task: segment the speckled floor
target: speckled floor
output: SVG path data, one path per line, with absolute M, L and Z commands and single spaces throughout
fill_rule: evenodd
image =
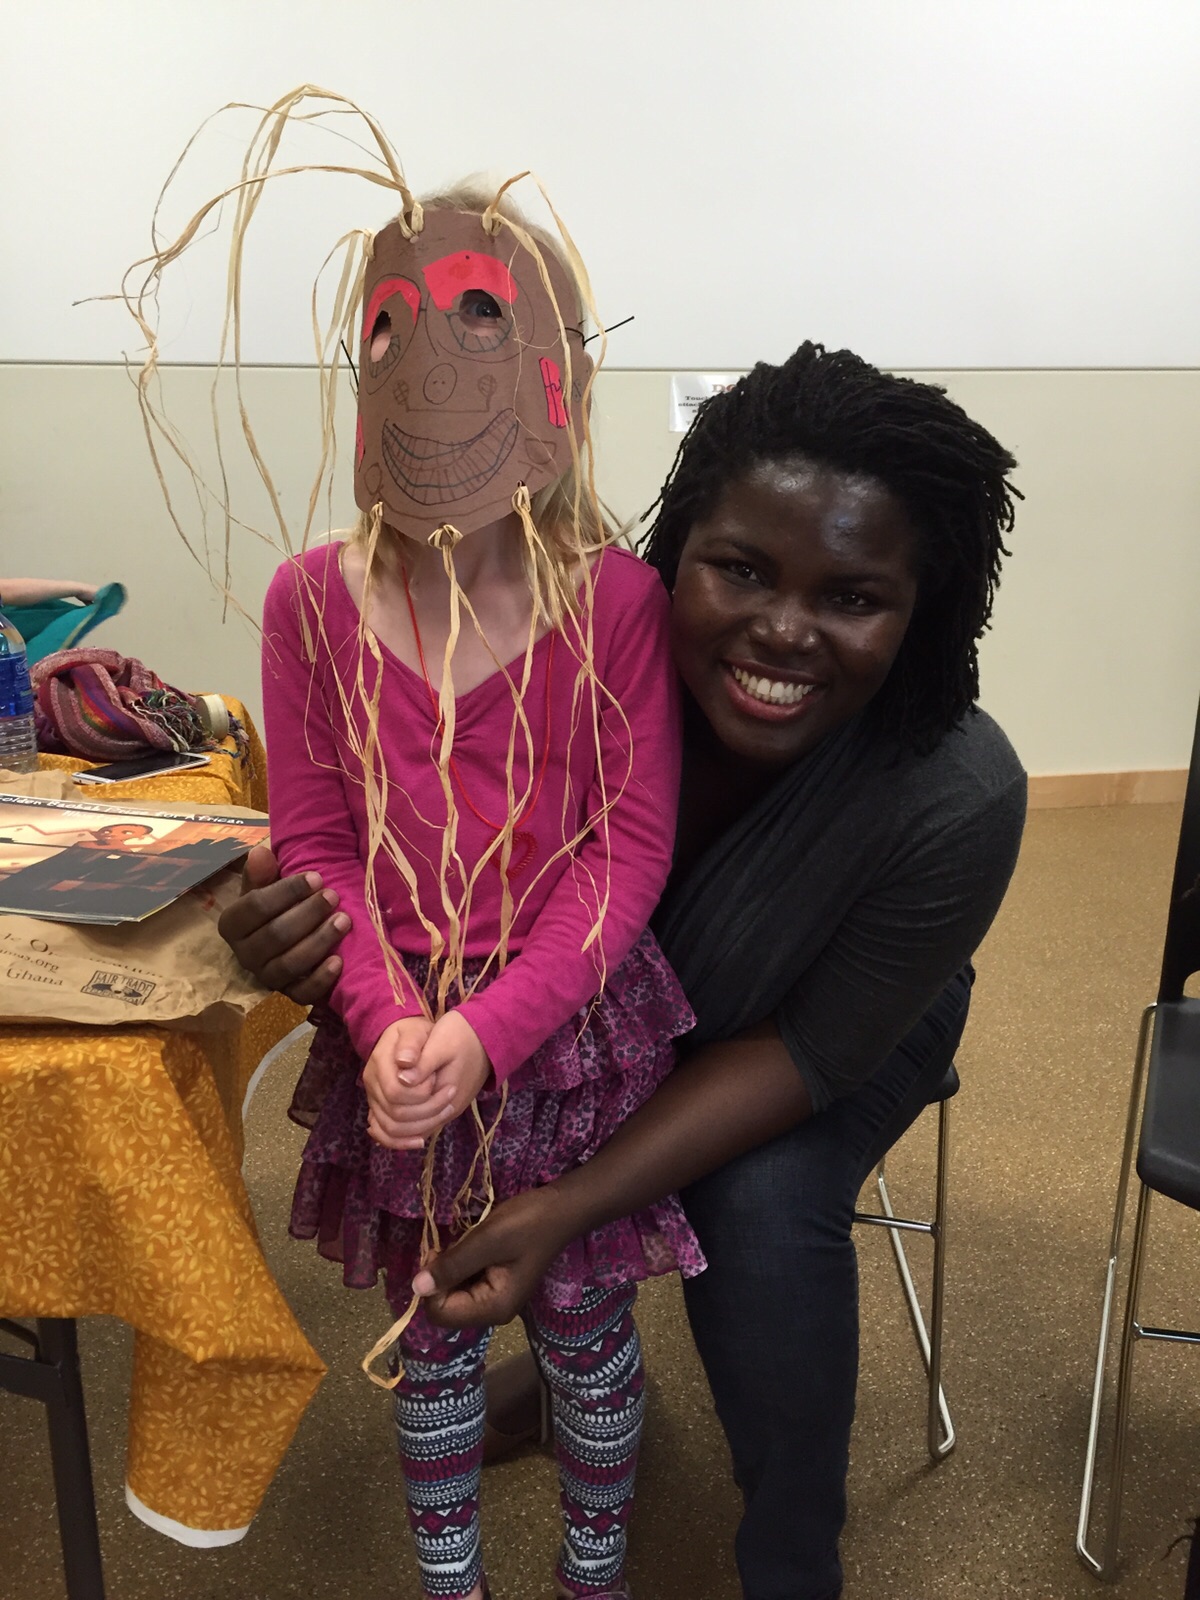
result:
M 1131 1055 L 1140 1008 L 1154 991 L 1178 810 L 1152 806 L 1035 813 L 1011 896 L 980 958 L 974 1013 L 959 1060 L 964 1087 L 956 1105 L 946 1383 L 961 1441 L 954 1457 L 932 1470 L 923 1452 L 923 1386 L 884 1236 L 873 1230 L 860 1238 L 864 1341 L 845 1556 L 848 1600 L 993 1600 L 1012 1595 L 1064 1600 L 1104 1593 L 1075 1563 L 1073 1537 L 1098 1297 Z M 129 1341 L 121 1326 L 96 1319 L 80 1329 L 110 1600 L 398 1600 L 418 1594 L 403 1529 L 386 1402 L 360 1379 L 356 1360 L 379 1329 L 382 1301 L 342 1291 L 333 1270 L 282 1232 L 300 1137 L 282 1115 L 289 1088 L 288 1064 L 279 1064 L 252 1106 L 248 1179 L 273 1266 L 293 1306 L 331 1368 L 251 1533 L 241 1546 L 209 1553 L 186 1550 L 152 1533 L 124 1511 L 121 1484 Z M 641 1319 L 650 1373 L 650 1411 L 630 1569 L 638 1600 L 737 1600 L 730 1550 L 738 1506 L 674 1282 L 662 1282 L 643 1295 Z M 1200 1504 L 1200 1353 L 1150 1347 L 1139 1356 L 1133 1439 L 1135 1479 L 1127 1495 L 1123 1576 L 1111 1593 L 1134 1600 L 1181 1595 L 1186 1552 L 1163 1553 Z M 50 1600 L 63 1592 L 40 1409 L 0 1393 L 0 1600 Z M 556 1533 L 552 1464 L 535 1451 L 488 1473 L 489 1566 L 496 1600 L 547 1600 Z M 1196 1318 L 1198 1279 L 1193 1216 L 1162 1203 L 1144 1302 L 1153 1321 Z M 932 1170 L 931 1116 L 891 1158 L 892 1181 L 900 1204 L 918 1211 Z M 496 1348 L 516 1345 L 510 1329 Z

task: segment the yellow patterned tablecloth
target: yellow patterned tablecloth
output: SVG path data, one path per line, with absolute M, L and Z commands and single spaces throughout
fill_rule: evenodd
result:
M 160 1530 L 195 1545 L 231 1542 L 243 1535 L 325 1370 L 288 1308 L 261 1254 L 241 1173 L 241 1108 L 249 1079 L 265 1054 L 301 1021 L 304 1013 L 280 996 L 258 1006 L 235 1034 L 191 1035 L 148 1028 L 4 1027 L 0 1031 L 0 1313 L 20 1317 L 117 1316 L 136 1329 L 126 1487 L 131 1508 Z M 218 753 L 208 770 L 106 789 L 104 797 L 262 805 L 262 752 L 252 735 L 253 769 Z M 43 757 L 45 766 L 83 766 L 66 758 Z

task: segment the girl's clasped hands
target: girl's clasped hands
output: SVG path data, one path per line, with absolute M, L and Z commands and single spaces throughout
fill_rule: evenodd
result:
M 424 1017 L 402 1018 L 383 1031 L 363 1070 L 362 1079 L 368 1102 L 368 1133 L 379 1145 L 398 1150 L 419 1150 L 440 1127 L 467 1110 L 492 1075 L 492 1064 L 474 1028 L 456 1011 L 449 1011 L 434 1024 Z

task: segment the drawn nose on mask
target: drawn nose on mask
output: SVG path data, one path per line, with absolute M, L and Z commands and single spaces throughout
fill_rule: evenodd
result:
M 432 405 L 440 405 L 446 403 L 453 395 L 457 382 L 457 373 L 454 367 L 445 362 L 434 367 L 427 375 L 423 388 L 425 399 Z

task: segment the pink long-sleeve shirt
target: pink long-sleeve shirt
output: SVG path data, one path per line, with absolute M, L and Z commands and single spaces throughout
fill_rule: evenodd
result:
M 518 797 L 548 758 L 536 806 L 519 824 L 535 845 L 515 844 L 510 867 L 516 911 L 505 972 L 461 1005 L 502 1082 L 600 989 L 603 971 L 614 972 L 640 935 L 663 890 L 671 861 L 678 794 L 681 741 L 677 682 L 666 643 L 669 600 L 656 573 L 625 551 L 609 548 L 594 566 L 592 621 L 594 669 L 621 712 L 600 698 L 597 740 L 588 692 L 579 693 L 577 651 L 564 634 L 536 644 L 524 707 L 531 739 L 518 730 L 513 781 Z M 434 759 L 439 727 L 426 682 L 381 644 L 382 667 L 358 646 L 359 613 L 340 572 L 340 545 L 326 545 L 279 566 L 263 607 L 263 696 L 269 757 L 271 838 L 285 872 L 317 870 L 354 922 L 340 949 L 345 964 L 332 998 L 364 1060 L 389 1024 L 422 1009 L 406 973 L 396 994 L 366 903 L 367 814 L 361 760 L 348 743 L 344 694 L 360 738 L 368 723 L 354 691 L 360 669 L 369 698 L 381 669 L 378 769 L 387 774 L 387 821 L 415 871 L 419 904 L 429 920 L 446 933 L 439 872 L 447 804 Z M 513 693 L 499 671 L 456 700 L 454 791 L 461 870 L 452 864 L 449 883 L 456 893 L 496 836 L 494 829 L 507 815 L 505 760 L 513 723 Z M 377 898 L 389 942 L 401 954 L 429 955 L 430 940 L 400 873 L 381 850 L 374 861 Z M 473 893 L 463 947 L 465 956 L 487 957 L 500 940 L 501 878 L 495 862 L 484 866 Z M 572 852 L 546 863 L 611 800 L 625 779 L 619 800 Z M 584 949 L 604 893 L 609 895 L 600 940 Z M 523 657 L 508 670 L 519 681 Z

